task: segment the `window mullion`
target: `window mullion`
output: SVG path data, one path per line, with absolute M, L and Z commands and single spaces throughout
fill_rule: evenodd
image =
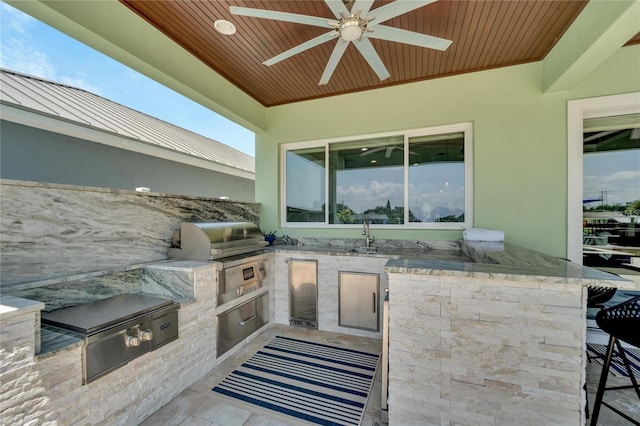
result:
M 325 223 L 324 221 L 325 226 L 329 224 L 329 216 L 330 208 L 329 204 L 330 198 L 329 200 L 330 192 L 330 173 L 331 171 L 329 153 L 329 143 L 325 143 L 325 192 Z
M 404 222 L 403 226 L 406 227 L 409 225 L 409 137 L 405 132 L 404 137 L 404 163 L 403 167 L 404 179 Z

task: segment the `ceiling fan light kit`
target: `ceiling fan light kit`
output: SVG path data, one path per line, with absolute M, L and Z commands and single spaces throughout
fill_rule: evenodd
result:
M 363 20 L 354 16 L 346 19 L 339 26 L 337 30 L 341 38 L 345 41 L 352 41 L 359 40 L 361 36 L 366 30 L 366 21 Z
M 267 10 L 231 6 L 230 13 L 237 15 L 317 26 L 331 29 L 331 31 L 292 48 L 264 62 L 268 67 L 292 56 L 339 37 L 319 82 L 320 85 L 327 84 L 349 43 L 353 44 L 371 67 L 381 81 L 389 78 L 390 74 L 369 39 L 373 38 L 444 51 L 452 44 L 450 40 L 382 25 L 381 23 L 429 4 L 437 0 L 397 0 L 371 11 L 374 0 L 357 0 L 349 11 L 341 0 L 324 0 L 337 20 L 319 17 Z

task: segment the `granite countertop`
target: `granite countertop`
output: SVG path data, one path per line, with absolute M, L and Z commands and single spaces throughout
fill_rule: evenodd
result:
M 406 244 L 396 241 L 385 241 L 383 245 L 374 245 L 375 252 L 358 251 L 364 248 L 359 243 L 349 244 L 349 241 L 337 240 L 338 244 L 332 244 L 329 239 L 325 240 L 312 241 L 312 244 L 298 245 L 277 245 L 265 247 L 265 251 L 270 251 L 302 254 L 344 256 L 362 257 L 360 256 L 394 259 L 424 259 L 450 261 L 470 261 L 469 257 L 461 251 L 459 242 L 446 242 L 442 241 L 430 242 L 406 242 Z
M 639 290 L 638 285 L 619 276 L 581 265 L 562 259 L 510 244 L 505 243 L 463 242 L 460 249 L 469 257 L 470 261 L 459 262 L 451 261 L 435 261 L 427 258 L 423 259 L 390 259 L 385 268 L 390 273 L 403 273 L 460 276 L 482 276 L 494 279 L 508 279 L 512 280 L 516 277 L 543 277 L 545 282 L 556 283 L 580 283 L 586 285 L 600 285 L 607 284 L 620 288 Z
M 484 276 L 496 279 L 512 279 L 517 276 L 522 277 L 546 277 L 545 281 L 562 283 L 579 282 L 588 285 L 605 283 L 621 288 L 637 289 L 637 285 L 621 277 L 565 260 L 507 243 L 497 242 L 446 242 L 422 243 L 423 247 L 394 245 L 379 245 L 374 253 L 356 252 L 354 246 L 323 244 L 319 245 L 271 246 L 266 249 L 272 251 L 302 254 L 320 254 L 331 255 L 381 257 L 389 259 L 385 268 L 388 273 L 403 273 L 460 276 Z
M 0 307 L 0 319 L 6 320 L 12 317 L 33 312 L 40 312 L 46 306 L 41 302 L 3 294 L 2 297 Z

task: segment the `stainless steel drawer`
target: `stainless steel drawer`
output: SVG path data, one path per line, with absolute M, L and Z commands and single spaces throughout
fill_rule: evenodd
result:
M 218 316 L 217 351 L 217 357 L 223 354 L 261 327 L 269 321 L 269 294 L 268 292 Z

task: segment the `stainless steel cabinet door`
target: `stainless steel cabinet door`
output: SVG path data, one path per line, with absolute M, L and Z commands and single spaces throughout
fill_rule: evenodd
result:
M 317 296 L 318 292 L 317 279 L 317 260 L 309 260 L 289 259 L 290 310 L 290 321 L 291 325 L 302 325 L 317 328 Z
M 339 272 L 339 325 L 345 327 L 357 328 L 375 331 L 379 331 L 379 286 L 380 278 L 378 274 L 351 272 Z

